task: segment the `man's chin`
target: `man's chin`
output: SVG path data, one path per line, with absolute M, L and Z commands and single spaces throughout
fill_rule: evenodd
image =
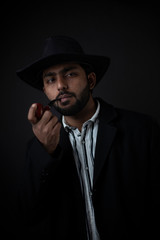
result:
M 70 100 L 66 100 L 64 101 L 59 101 L 58 105 L 62 107 L 65 107 L 70 105 Z
M 81 107 L 77 104 L 75 104 L 71 105 L 69 101 L 68 102 L 66 101 L 62 103 L 59 103 L 59 104 L 55 106 L 55 108 L 57 111 L 58 112 L 63 115 L 66 116 L 73 116 L 77 114 L 77 113 L 81 111 Z

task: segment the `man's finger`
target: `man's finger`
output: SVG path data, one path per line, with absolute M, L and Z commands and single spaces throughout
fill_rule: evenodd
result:
M 35 113 L 37 108 L 37 104 L 35 103 L 33 104 L 32 104 L 29 110 L 28 115 L 28 120 L 29 120 L 31 124 L 36 124 L 38 122 L 38 118 L 37 120 Z
M 57 122 L 52 130 L 52 133 L 56 135 L 59 135 L 62 124 L 59 122 Z

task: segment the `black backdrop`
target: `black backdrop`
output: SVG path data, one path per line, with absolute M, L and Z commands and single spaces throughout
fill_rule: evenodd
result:
M 31 127 L 27 120 L 27 113 L 30 106 L 33 102 L 46 102 L 45 96 L 39 91 L 22 82 L 16 75 L 16 70 L 37 59 L 41 55 L 44 39 L 51 35 L 67 35 L 76 38 L 82 45 L 86 53 L 93 54 L 106 55 L 111 58 L 111 64 L 108 71 L 103 78 L 101 82 L 94 91 L 94 96 L 101 96 L 102 98 L 115 106 L 145 113 L 151 115 L 160 123 L 160 96 L 159 92 L 160 84 L 160 62 L 159 58 L 160 54 L 160 16 L 159 18 L 160 7 L 153 2 L 150 4 L 131 1 L 60 1 L 57 3 L 52 1 L 52 4 L 45 3 L 29 4 L 23 1 L 16 5 L 12 3 L 6 4 L 1 7 L 1 70 L 1 148 L 0 174 L 1 184 L 1 209 L 5 211 L 1 217 L 6 231 L 13 233 L 17 226 L 15 220 L 15 210 L 17 191 L 18 185 L 20 181 L 25 161 L 25 151 L 27 142 L 32 136 Z

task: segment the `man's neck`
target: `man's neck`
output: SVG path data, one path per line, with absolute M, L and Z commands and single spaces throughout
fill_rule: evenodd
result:
M 79 129 L 79 131 L 81 131 L 83 123 L 90 119 L 94 114 L 96 111 L 96 104 L 93 98 L 91 96 L 88 102 L 84 108 L 83 107 L 82 111 L 77 114 L 73 116 L 66 116 L 64 117 L 67 124 L 71 126 L 75 127 Z

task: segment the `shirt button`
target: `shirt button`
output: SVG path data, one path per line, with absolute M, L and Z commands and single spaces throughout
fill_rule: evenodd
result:
M 93 194 L 92 193 L 91 191 L 89 194 L 91 198 Z
M 85 144 L 85 140 L 82 140 L 82 144 Z

